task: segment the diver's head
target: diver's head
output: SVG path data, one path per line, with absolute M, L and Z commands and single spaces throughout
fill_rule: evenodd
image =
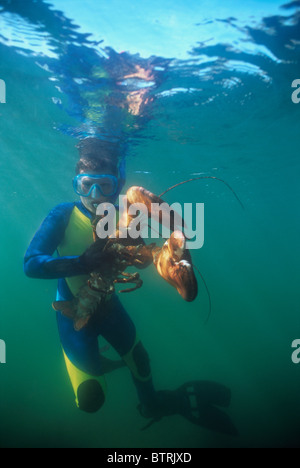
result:
M 77 147 L 79 149 L 80 157 L 76 167 L 76 176 L 73 182 L 75 192 L 79 195 L 84 206 L 91 212 L 95 214 L 98 205 L 105 202 L 114 203 L 119 195 L 122 181 L 119 175 L 118 160 L 120 153 L 120 144 L 105 141 L 94 138 L 88 138 L 81 141 Z

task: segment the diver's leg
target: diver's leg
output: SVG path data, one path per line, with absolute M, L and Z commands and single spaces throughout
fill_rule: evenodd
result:
M 57 317 L 58 327 L 66 365 L 75 395 L 75 400 L 79 409 L 88 413 L 95 413 L 102 407 L 105 401 L 106 385 L 102 370 L 97 337 L 94 332 L 93 327 L 89 326 L 78 332 L 74 330 L 73 321 L 58 312 Z
M 100 325 L 99 332 L 116 350 L 124 360 L 131 371 L 140 401 L 139 408 L 141 415 L 152 420 L 146 427 L 166 416 L 179 414 L 195 424 L 215 431 L 232 435 L 236 435 L 236 430 L 229 416 L 221 410 L 215 406 L 228 406 L 230 401 L 230 391 L 223 386 L 214 382 L 194 381 L 188 382 L 175 391 L 156 391 L 153 385 L 149 357 L 141 342 L 136 335 L 135 326 L 117 297 L 113 297 L 109 305 L 109 312 Z
M 71 362 L 63 349 L 64 358 L 75 396 L 76 406 L 81 410 L 88 413 L 94 413 L 101 409 L 105 401 L 106 384 L 103 376 L 95 376 L 82 371 Z
M 103 374 L 105 374 L 109 373 L 126 366 L 126 364 L 122 359 L 120 360 L 112 360 L 106 357 L 100 352 L 100 356 L 101 366 Z
M 141 341 L 137 338 L 135 326 L 117 296 L 113 296 L 107 307 L 109 308 L 109 312 L 101 323 L 100 334 L 109 342 L 122 358 L 130 370 L 134 381 L 140 402 L 143 406 L 152 407 L 156 401 L 156 393 L 153 384 L 149 357 Z

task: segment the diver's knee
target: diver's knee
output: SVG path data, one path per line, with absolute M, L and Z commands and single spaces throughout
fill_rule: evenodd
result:
M 94 413 L 98 411 L 103 405 L 105 401 L 105 395 L 103 390 L 100 384 L 97 380 L 91 379 L 84 382 L 78 387 L 77 394 L 78 407 L 81 410 L 88 413 Z
M 150 358 L 146 350 L 141 342 L 139 342 L 135 347 L 132 352 L 132 357 L 136 367 L 137 373 L 137 377 L 141 377 L 142 379 L 146 379 L 151 376 Z

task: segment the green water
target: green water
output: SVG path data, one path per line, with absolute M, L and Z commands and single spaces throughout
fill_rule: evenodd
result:
M 243 90 L 216 95 L 212 102 L 204 105 L 187 96 L 166 104 L 164 99 L 158 100 L 153 117 L 136 146 L 128 151 L 127 185 L 141 185 L 156 193 L 196 173 L 203 172 L 227 180 L 238 194 L 245 206 L 244 212 L 230 192 L 221 183 L 210 181 L 193 182 L 167 194 L 166 199 L 171 202 L 205 202 L 205 243 L 203 249 L 192 252 L 194 262 L 205 278 L 212 300 L 212 314 L 207 324 L 208 296 L 199 277 L 199 298 L 192 304 L 185 303 L 157 274 L 153 266 L 143 273 L 144 286 L 141 290 L 121 297 L 150 355 L 155 386 L 160 389 L 174 389 L 187 380 L 208 379 L 224 383 L 232 389 L 232 404 L 228 411 L 239 430 L 239 438 L 219 435 L 194 426 L 179 416 L 166 418 L 146 431 L 140 431 L 145 422 L 136 410 L 137 396 L 128 369 L 121 369 L 107 376 L 108 391 L 106 404 L 97 415 L 87 415 L 76 409 L 72 389 L 66 373 L 52 305 L 57 282 L 27 279 L 22 270 L 23 256 L 35 231 L 53 206 L 74 199 L 71 183 L 77 156 L 73 138 L 57 131 L 52 127 L 63 120 L 72 126 L 73 120 L 52 104 L 53 88 L 46 71 L 34 66 L 32 58 L 18 55 L 1 45 L 1 77 L 7 78 L 7 104 L 0 106 L 1 171 L 2 177 L 0 200 L 2 222 L 0 231 L 1 251 L 0 338 L 6 341 L 8 363 L 0 365 L 0 447 L 146 447 L 159 448 L 226 447 L 274 447 L 299 446 L 300 426 L 299 375 L 300 367 L 291 362 L 291 341 L 300 338 L 299 319 L 299 119 L 300 105 L 291 103 L 291 83 L 296 77 L 294 68 L 279 66 L 273 82 L 268 84 L 246 77 Z M 165 86 L 173 87 L 171 76 Z M 111 349 L 106 356 L 117 357 Z

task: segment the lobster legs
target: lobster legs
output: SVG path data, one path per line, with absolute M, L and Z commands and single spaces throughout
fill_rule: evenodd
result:
M 132 292 L 142 287 L 143 283 L 138 273 L 131 274 L 124 272 L 122 273 L 123 277 L 124 278 L 119 278 L 115 279 L 114 283 L 132 283 L 136 284 L 136 286 L 132 288 L 128 288 L 120 291 L 120 293 L 127 293 Z

